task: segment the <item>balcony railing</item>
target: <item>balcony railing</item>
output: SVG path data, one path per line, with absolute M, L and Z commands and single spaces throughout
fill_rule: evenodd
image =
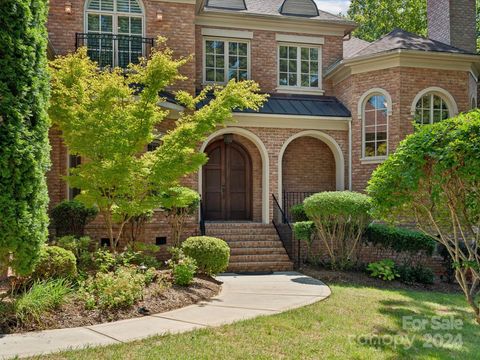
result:
M 126 68 L 131 63 L 135 64 L 139 62 L 139 58 L 149 55 L 154 44 L 154 39 L 131 35 L 100 34 L 92 33 L 76 33 L 76 48 L 87 46 L 87 53 L 90 58 L 98 63 L 100 67 L 107 67 L 105 66 Z

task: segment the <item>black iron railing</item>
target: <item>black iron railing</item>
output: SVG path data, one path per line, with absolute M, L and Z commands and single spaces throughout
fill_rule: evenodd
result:
M 298 241 L 295 241 L 291 224 L 290 224 L 289 220 L 274 194 L 272 194 L 273 200 L 273 215 L 272 222 L 276 230 L 283 245 L 286 250 L 289 257 L 296 267 L 299 265 L 300 257 L 300 245 Z
M 199 209 L 200 215 L 199 228 L 201 237 L 206 235 L 206 230 L 204 214 L 204 208 L 203 203 L 204 202 L 200 201 L 200 205 Z
M 303 203 L 304 199 L 316 193 L 317 192 L 289 192 L 283 191 L 282 196 L 283 197 L 282 202 L 282 207 L 285 214 L 289 222 L 292 222 L 292 217 L 291 210 L 293 206 Z
M 126 68 L 131 63 L 138 63 L 141 57 L 145 57 L 149 55 L 154 44 L 154 39 L 131 35 L 102 34 L 90 33 L 76 33 L 76 48 L 86 46 L 88 55 L 92 60 L 97 62 L 101 68 L 105 66 Z

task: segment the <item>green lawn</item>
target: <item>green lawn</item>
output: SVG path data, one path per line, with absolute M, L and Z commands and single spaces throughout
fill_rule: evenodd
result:
M 480 326 L 474 324 L 469 311 L 462 296 L 429 292 L 398 290 L 383 290 L 358 286 L 332 285 L 332 297 L 320 303 L 274 316 L 263 317 L 213 329 L 200 330 L 184 334 L 158 337 L 126 344 L 66 353 L 45 357 L 51 359 L 249 359 L 291 358 L 296 359 L 402 359 L 406 358 L 425 359 L 480 359 Z M 443 322 L 453 317 L 464 324 L 457 330 L 433 330 L 429 327 L 423 331 L 402 327 L 402 316 L 413 316 L 417 319 L 426 319 L 432 316 L 440 316 Z M 395 346 L 387 341 L 393 339 L 388 335 L 407 337 L 413 341 L 410 349 L 402 345 Z M 387 334 L 386 343 L 374 345 L 366 340 L 376 340 Z M 437 347 L 431 348 L 429 334 L 436 335 Z M 463 344 L 447 343 L 451 334 L 455 340 L 462 340 Z

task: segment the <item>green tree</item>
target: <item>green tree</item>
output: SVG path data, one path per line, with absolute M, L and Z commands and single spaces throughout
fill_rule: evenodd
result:
M 427 35 L 427 23 L 426 0 L 352 0 L 348 12 L 348 17 L 359 24 L 359 28 L 354 31 L 355 36 L 370 42 L 378 39 L 396 28 L 400 28 L 404 30 L 425 36 Z
M 161 145 L 153 151 L 145 152 L 146 145 L 153 140 L 155 127 L 168 115 L 158 105 L 162 100 L 158 93 L 176 81 L 185 79 L 179 72 L 180 67 L 191 59 L 185 58 L 174 60 L 172 51 L 166 47 L 162 51 L 154 49 L 149 60 L 143 60 L 140 64 L 132 65 L 126 73 L 119 69 L 109 69 L 99 70 L 97 65 L 87 57 L 85 48 L 76 53 L 61 57 L 52 62 L 52 96 L 50 114 L 52 121 L 61 129 L 63 138 L 71 153 L 88 159 L 83 164 L 72 170 L 67 180 L 72 187 L 81 189 L 81 194 L 75 198 L 89 206 L 97 205 L 105 224 L 113 251 L 116 248 L 124 227 L 131 219 L 161 206 L 164 192 L 178 185 L 180 178 L 196 171 L 206 160 L 206 156 L 198 151 L 198 143 L 218 126 L 231 119 L 232 109 L 258 109 L 267 96 L 258 94 L 259 86 L 251 81 L 237 82 L 231 81 L 223 88 L 205 89 L 197 98 L 181 91 L 177 93 L 177 99 L 187 107 L 176 122 L 176 127 L 163 136 Z M 214 91 L 214 99 L 199 110 L 195 110 L 198 103 L 206 98 L 209 91 Z M 160 39 L 156 42 L 159 47 L 164 45 L 164 40 Z
M 49 123 L 46 110 L 48 99 L 48 70 L 46 57 L 47 39 L 46 24 L 48 0 L 3 0 L 0 7 L 0 188 L 0 264 L 8 263 L 18 274 L 23 275 L 30 273 L 38 257 L 41 246 L 46 240 L 48 224 L 47 209 L 48 199 L 45 173 L 49 166 L 49 154 L 48 133 Z
M 403 141 L 393 155 L 374 171 L 367 190 L 374 203 L 374 215 L 385 220 L 396 221 L 400 218 L 414 218 L 421 229 L 444 246 L 453 260 L 455 276 L 475 314 L 476 321 L 480 324 L 480 309 L 478 299 L 480 287 L 480 111 L 478 110 L 435 124 L 422 127 Z
M 354 36 L 358 37 L 367 41 L 374 41 L 396 28 L 400 28 L 404 30 L 424 36 L 428 36 L 427 9 L 427 0 L 352 0 L 347 15 L 350 19 L 355 21 L 359 24 L 359 28 L 354 31 Z M 477 51 L 480 51 L 480 0 L 476 0 L 477 18 Z

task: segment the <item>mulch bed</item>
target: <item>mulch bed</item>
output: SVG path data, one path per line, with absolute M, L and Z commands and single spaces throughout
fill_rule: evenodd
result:
M 196 277 L 191 285 L 187 287 L 172 285 L 160 280 L 147 287 L 144 291 L 144 298 L 139 302 L 130 308 L 113 310 L 86 310 L 84 306 L 83 302 L 76 302 L 72 298 L 68 303 L 64 304 L 61 308 L 47 314 L 42 319 L 41 324 L 18 325 L 1 323 L 3 319 L 0 319 L 0 333 L 15 333 L 51 329 L 87 326 L 102 323 L 132 318 L 169 311 L 175 309 L 180 308 L 210 299 L 219 293 L 221 289 L 221 282 L 209 277 Z M 167 271 L 163 272 L 165 277 L 169 276 Z
M 461 293 L 461 290 L 458 284 L 453 283 L 439 282 L 429 285 L 419 284 L 408 284 L 398 281 L 384 281 L 380 279 L 372 278 L 365 273 L 360 271 L 337 271 L 308 266 L 306 266 L 299 270 L 304 274 L 320 280 L 327 284 L 344 285 L 355 285 L 385 289 L 400 290 L 432 291 L 444 293 Z

